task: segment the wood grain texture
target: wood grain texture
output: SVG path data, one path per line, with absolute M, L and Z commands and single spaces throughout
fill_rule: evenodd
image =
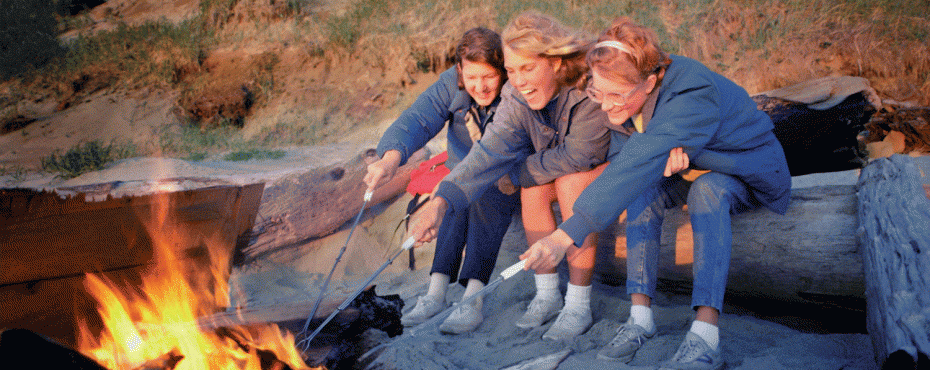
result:
M 867 313 L 867 327 L 872 340 L 877 362 L 881 365 L 891 353 L 902 350 L 916 358 L 919 353 L 930 354 L 930 203 L 920 182 L 920 175 L 912 159 L 906 156 L 895 155 L 891 157 L 876 160 L 864 169 L 859 179 L 859 217 L 862 225 L 857 232 L 863 247 L 863 258 L 866 281 Z

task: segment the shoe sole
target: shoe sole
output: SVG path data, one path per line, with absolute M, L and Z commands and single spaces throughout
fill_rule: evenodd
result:
M 612 357 L 598 353 L 597 355 L 597 359 L 607 361 L 616 362 L 629 363 L 635 355 L 635 351 L 634 353 L 621 357 Z

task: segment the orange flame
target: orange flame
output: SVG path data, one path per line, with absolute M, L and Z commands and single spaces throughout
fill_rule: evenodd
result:
M 84 286 L 98 303 L 98 311 L 103 323 L 103 331 L 96 335 L 85 325 L 81 325 L 79 337 L 79 350 L 109 369 L 135 369 L 156 361 L 175 361 L 170 368 L 177 369 L 261 369 L 260 352 L 273 353 L 278 360 L 294 369 L 308 369 L 294 343 L 294 337 L 290 332 L 282 332 L 274 323 L 261 327 L 249 327 L 215 330 L 198 326 L 198 318 L 216 313 L 219 307 L 228 306 L 228 265 L 231 251 L 217 235 L 202 236 L 180 227 L 181 223 L 172 218 L 166 195 L 155 204 L 146 224 L 153 243 L 154 263 L 145 273 L 137 290 L 116 283 L 98 275 L 87 274 Z M 189 246 L 194 241 L 202 241 L 206 246 L 210 269 L 204 271 L 202 262 L 178 252 L 179 246 Z

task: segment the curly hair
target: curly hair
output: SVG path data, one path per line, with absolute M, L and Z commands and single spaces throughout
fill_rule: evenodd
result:
M 566 86 L 575 85 L 587 74 L 588 68 L 585 62 L 585 56 L 588 50 L 593 44 L 593 38 L 585 33 L 569 29 L 553 18 L 535 11 L 527 11 L 514 18 L 502 32 L 502 37 L 504 44 L 513 49 L 531 53 L 542 57 L 556 57 L 562 60 L 561 66 L 557 74 L 557 79 L 559 83 Z
M 495 31 L 482 27 L 475 27 L 465 32 L 459 42 L 455 49 L 455 63 L 461 72 L 463 60 L 466 60 L 471 62 L 484 63 L 488 64 L 499 72 L 501 76 L 501 84 L 508 78 L 504 66 L 504 60 L 502 48 L 501 37 Z M 458 85 L 459 89 L 464 89 L 464 82 L 460 72 L 458 80 Z
M 589 50 L 586 57 L 586 63 L 593 70 L 609 78 L 630 83 L 640 83 L 654 73 L 657 78 L 657 84 L 661 82 L 665 71 L 672 62 L 669 56 L 658 44 L 655 34 L 650 30 L 635 23 L 627 17 L 618 17 L 612 24 L 599 38 L 597 42 L 610 41 L 616 41 L 626 46 L 624 51 L 614 47 L 594 47 Z

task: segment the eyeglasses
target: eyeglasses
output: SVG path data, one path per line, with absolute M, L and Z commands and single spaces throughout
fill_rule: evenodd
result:
M 645 85 L 644 80 L 628 93 L 624 94 L 613 92 L 604 93 L 594 88 L 589 84 L 585 91 L 589 98 L 596 103 L 601 104 L 608 101 L 615 106 L 625 106 L 631 97 Z

